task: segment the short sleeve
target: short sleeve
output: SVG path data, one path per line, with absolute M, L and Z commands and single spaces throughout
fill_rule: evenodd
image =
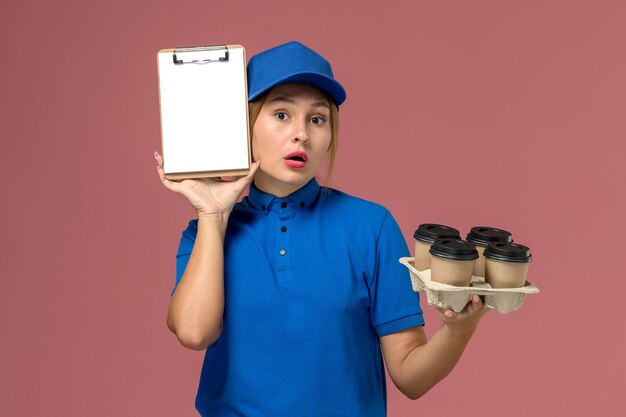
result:
M 171 295 L 173 295 L 182 277 L 190 257 L 195 241 L 197 233 L 197 220 L 191 220 L 188 225 L 188 226 L 182 233 L 176 257 L 176 280 Z
M 376 243 L 375 260 L 373 278 L 370 290 L 371 305 L 370 309 L 371 321 L 378 335 L 382 336 L 400 331 L 410 327 L 424 325 L 422 310 L 419 303 L 419 294 L 412 290 L 409 271 L 398 261 L 402 257 L 409 256 L 408 248 L 398 224 L 387 210 Z

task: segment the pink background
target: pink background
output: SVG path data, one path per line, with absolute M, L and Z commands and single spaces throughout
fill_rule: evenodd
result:
M 626 3 L 619 1 L 258 1 L 3 1 L 0 10 L 1 193 L 0 416 L 195 416 L 193 405 L 203 354 L 181 348 L 164 323 L 175 272 L 175 254 L 181 232 L 194 213 L 184 198 L 166 191 L 158 181 L 152 152 L 160 148 L 156 60 L 157 49 L 202 44 L 242 43 L 251 54 L 289 40 L 298 39 L 326 55 L 349 94 L 342 110 L 341 144 L 333 187 L 386 205 L 397 219 L 411 247 L 413 230 L 422 222 L 443 222 L 467 232 L 472 225 L 492 225 L 512 230 L 517 241 L 531 246 L 534 258 L 528 278 L 542 290 L 511 315 L 488 314 L 454 372 L 422 399 L 410 402 L 389 384 L 389 415 L 552 416 L 621 415 L 625 372 L 622 301 L 626 290 L 624 261 L 626 153 Z M 435 311 L 423 301 L 430 335 L 439 326 Z

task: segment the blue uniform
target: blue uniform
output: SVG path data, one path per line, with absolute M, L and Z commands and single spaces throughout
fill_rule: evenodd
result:
M 407 328 L 424 324 L 418 296 L 412 290 L 408 271 L 397 260 L 409 254 L 406 243 L 396 222 L 385 208 L 332 189 L 321 187 L 315 179 L 288 197 L 280 198 L 262 192 L 251 184 L 249 195 L 236 205 L 229 219 L 224 246 L 225 311 L 222 333 L 216 342 L 207 348 L 195 405 L 202 416 L 290 416 L 386 416 L 385 373 L 378 338 Z M 193 220 L 183 233 L 177 257 L 177 284 L 181 278 L 192 250 L 197 230 L 197 220 Z

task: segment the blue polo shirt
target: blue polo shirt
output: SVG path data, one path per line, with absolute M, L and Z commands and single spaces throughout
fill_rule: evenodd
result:
M 321 188 L 314 179 L 287 198 L 279 198 L 262 192 L 252 185 L 248 196 L 236 205 L 229 219 L 224 246 L 225 309 L 222 333 L 216 342 L 207 348 L 196 399 L 196 407 L 202 416 L 261 416 L 266 417 L 295 416 L 386 416 L 385 374 L 378 337 L 424 324 L 418 296 L 412 289 L 408 271 L 397 260 L 408 255 L 408 247 L 397 224 L 385 207 L 327 188 Z M 197 220 L 193 220 L 183 233 L 177 257 L 177 284 L 181 278 L 192 250 L 197 232 Z

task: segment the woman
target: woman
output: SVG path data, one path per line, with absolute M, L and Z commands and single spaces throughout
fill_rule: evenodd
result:
M 319 185 L 315 178 L 327 157 L 332 171 L 338 131 L 338 108 L 346 94 L 335 78 L 326 59 L 300 43 L 290 42 L 254 56 L 248 64 L 248 74 L 253 162 L 249 175 L 230 182 L 205 179 L 176 182 L 164 179 L 161 156 L 156 154 L 159 175 L 166 188 L 184 195 L 198 212 L 198 219 L 190 222 L 182 237 L 177 257 L 177 283 L 169 306 L 168 326 L 186 348 L 207 350 L 195 405 L 202 416 L 386 416 L 386 392 L 383 356 L 393 382 L 408 398 L 419 398 L 454 368 L 485 310 L 479 297 L 474 297 L 462 313 L 440 310 L 443 325 L 428 343 L 422 330 L 423 320 L 417 295 L 412 291 L 408 274 L 398 259 L 409 254 L 401 231 L 388 211 L 380 206 Z M 238 199 L 249 184 L 249 195 L 237 204 Z

